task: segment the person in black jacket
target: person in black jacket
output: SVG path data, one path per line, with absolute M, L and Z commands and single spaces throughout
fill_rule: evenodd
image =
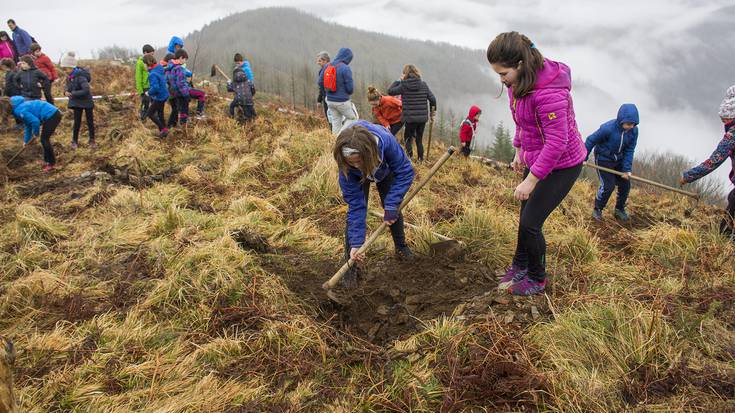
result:
M 81 127 L 82 115 L 84 113 L 86 117 L 86 121 L 89 135 L 89 147 L 96 150 L 95 136 L 94 115 L 93 116 L 94 103 L 90 85 L 91 77 L 90 73 L 85 69 L 77 66 L 77 60 L 74 54 L 71 52 L 62 58 L 61 64 L 62 68 L 67 75 L 65 95 L 69 98 L 68 108 L 73 110 L 74 116 L 72 143 L 72 149 L 78 148 L 78 138 Z
M 27 100 L 37 100 L 41 99 L 43 87 L 50 82 L 47 76 L 37 69 L 31 56 L 27 55 L 21 57 L 18 66 L 20 70 L 17 75 L 19 86 L 20 84 L 21 95 Z
M 433 121 L 436 108 L 436 99 L 426 83 L 422 81 L 420 72 L 416 66 L 410 64 L 405 66 L 400 80 L 394 82 L 388 90 L 388 94 L 392 96 L 400 95 L 402 98 L 402 120 L 405 125 L 404 136 L 406 151 L 410 159 L 413 157 L 412 142 L 415 138 L 419 161 L 423 161 L 424 153 L 422 139 L 426 124 L 430 119 Z
M 5 71 L 5 82 L 3 91 L 3 95 L 9 97 L 21 95 L 20 87 L 18 81 L 18 74 L 15 62 L 11 59 L 2 59 L 0 62 L 0 70 Z

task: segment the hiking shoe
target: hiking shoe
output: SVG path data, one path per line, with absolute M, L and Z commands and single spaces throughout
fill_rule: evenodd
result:
M 592 217 L 597 221 L 603 221 L 602 210 L 596 208 L 593 210 Z
M 165 128 L 161 130 L 158 137 L 162 139 L 167 137 L 169 133 L 169 129 L 167 128 Z
M 532 279 L 527 276 L 521 280 L 513 284 L 508 290 L 510 294 L 522 296 L 527 296 L 534 295 L 542 293 L 545 289 L 546 285 L 546 279 L 540 282 Z
M 617 209 L 617 207 L 614 211 L 614 217 L 622 221 L 626 222 L 630 220 L 630 218 L 626 211 L 623 209 Z
M 399 259 L 404 260 L 409 260 L 413 258 L 414 256 L 413 252 L 411 250 L 408 246 L 404 246 L 396 249 L 396 255 Z
M 78 149 L 79 146 L 77 142 L 72 142 L 71 144 L 71 148 L 75 150 Z
M 522 280 L 527 274 L 527 269 L 522 269 L 512 264 L 511 266 L 500 280 L 499 282 L 498 289 L 504 290 L 510 287 L 514 284 Z
M 55 166 L 56 165 L 47 163 L 42 169 L 44 173 L 45 172 L 48 173 L 53 171 L 55 168 Z
M 201 112 L 203 113 L 199 113 L 196 115 L 196 119 L 198 120 L 202 120 L 207 118 L 206 117 L 205 113 Z
M 89 147 L 91 150 L 95 150 L 99 148 L 98 147 L 95 141 L 90 141 L 89 143 Z

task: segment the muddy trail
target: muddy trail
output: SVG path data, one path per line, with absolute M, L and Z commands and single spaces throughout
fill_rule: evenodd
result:
M 291 291 L 304 301 L 319 321 L 327 322 L 340 330 L 379 345 L 388 344 L 394 340 L 407 337 L 424 329 L 427 322 L 445 316 L 453 316 L 468 323 L 495 318 L 500 322 L 521 328 L 551 316 L 544 297 L 513 297 L 497 288 L 499 274 L 477 262 L 452 261 L 440 256 L 417 256 L 409 260 L 403 260 L 390 256 L 376 256 L 360 266 L 355 287 L 348 290 L 340 290 L 342 305 L 330 300 L 322 288 L 322 283 L 336 271 L 341 262 L 319 259 L 292 251 L 263 254 L 261 265 L 266 271 L 282 278 Z

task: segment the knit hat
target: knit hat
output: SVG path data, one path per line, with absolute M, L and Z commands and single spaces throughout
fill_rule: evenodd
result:
M 62 57 L 60 66 L 63 68 L 73 68 L 77 66 L 77 59 L 75 53 L 70 51 L 65 55 Z
M 729 87 L 727 91 L 724 99 L 720 106 L 719 112 L 719 116 L 724 119 L 735 119 L 735 84 L 734 86 Z

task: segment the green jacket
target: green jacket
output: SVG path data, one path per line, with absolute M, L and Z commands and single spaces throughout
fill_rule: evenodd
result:
M 138 94 L 141 94 L 150 87 L 148 76 L 148 70 L 143 60 L 140 56 L 136 63 L 135 72 L 135 79 L 136 87 Z

